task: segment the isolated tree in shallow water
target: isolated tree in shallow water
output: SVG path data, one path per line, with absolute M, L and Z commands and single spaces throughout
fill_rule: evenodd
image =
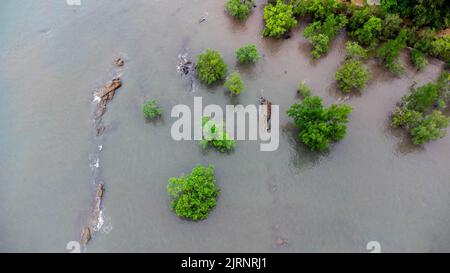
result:
M 367 51 L 360 46 L 355 42 L 347 42 L 346 47 L 347 53 L 346 60 L 336 73 L 335 78 L 338 84 L 339 88 L 343 91 L 347 93 L 353 90 L 357 90 L 361 91 L 365 88 L 369 75 L 368 71 L 364 67 L 360 60 L 364 59 L 367 55 Z
M 244 46 L 236 50 L 236 57 L 239 63 L 242 64 L 255 63 L 259 60 L 260 56 L 255 45 L 254 44 L 250 44 L 245 46 Z
M 146 101 L 143 106 L 142 109 L 144 115 L 146 119 L 151 120 L 153 120 L 157 118 L 161 115 L 162 111 L 160 107 L 158 105 L 158 100 L 154 99 L 149 99 L 151 100 Z
M 230 15 L 239 20 L 243 20 L 247 19 L 252 9 L 256 4 L 257 3 L 253 0 L 229 0 L 225 5 L 225 9 L 227 10 Z
M 214 166 L 210 165 L 207 167 L 197 165 L 189 174 L 178 177 L 174 177 L 169 179 L 167 187 L 168 194 L 172 198 L 171 205 L 172 209 L 178 216 L 196 221 L 208 218 L 210 212 L 216 205 L 220 191 L 216 183 L 214 172 Z
M 288 116 L 294 118 L 294 123 L 300 130 L 299 137 L 300 141 L 310 148 L 313 151 L 323 151 L 329 148 L 332 141 L 338 141 L 345 138 L 349 114 L 353 111 L 351 107 L 347 105 L 334 105 L 334 104 L 327 108 L 323 107 L 321 98 L 317 96 L 307 96 L 302 102 L 293 104 L 288 111 Z
M 243 91 L 245 86 L 244 83 L 241 78 L 237 72 L 234 72 L 228 77 L 224 85 L 224 87 L 228 89 L 233 95 L 238 95 Z
M 199 142 L 203 149 L 207 149 L 208 147 L 212 147 L 222 153 L 230 152 L 234 149 L 236 145 L 236 141 L 230 138 L 225 129 L 223 125 L 219 125 L 215 123 L 211 118 L 207 117 L 203 117 L 202 119 L 203 139 Z
M 209 85 L 213 84 L 217 81 L 225 78 L 228 70 L 227 66 L 224 61 L 220 53 L 211 49 L 207 49 L 207 50 L 199 55 L 198 58 L 196 67 L 198 75 L 200 78 L 200 80 Z

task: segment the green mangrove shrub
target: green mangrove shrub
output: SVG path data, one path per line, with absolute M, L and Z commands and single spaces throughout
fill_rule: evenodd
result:
M 223 125 L 219 125 L 215 124 L 213 120 L 207 117 L 202 117 L 203 138 L 200 142 L 201 147 L 204 149 L 211 147 L 217 150 L 222 153 L 230 152 L 234 149 L 236 145 L 236 141 L 230 138 L 225 129 Z
M 364 46 L 373 46 L 377 44 L 378 42 L 378 38 L 382 29 L 382 20 L 379 18 L 371 15 L 367 22 L 366 21 L 362 27 L 363 28 L 358 28 L 350 35 L 355 38 L 358 43 Z
M 216 183 L 214 172 L 214 166 L 210 165 L 206 167 L 197 164 L 189 174 L 178 177 L 174 177 L 169 179 L 167 187 L 167 191 L 172 200 L 171 201 L 171 207 L 177 216 L 196 221 L 207 219 L 210 212 L 216 205 L 220 191 Z
M 312 92 L 312 90 L 303 80 L 299 85 L 297 91 L 298 94 L 303 98 L 305 98 L 311 96 Z
M 143 103 L 142 110 L 145 118 L 149 120 L 153 120 L 162 115 L 162 110 L 158 105 L 159 101 L 155 99 L 151 99 Z
M 225 4 L 225 8 L 230 15 L 237 19 L 242 21 L 248 18 L 249 15 L 256 3 L 255 0 L 230 0 Z
M 237 72 L 233 72 L 226 80 L 226 81 L 224 85 L 226 89 L 230 91 L 233 95 L 238 95 L 243 91 L 245 87 L 244 83 L 241 78 Z
M 334 104 L 329 107 L 324 107 L 322 104 L 322 99 L 317 96 L 307 96 L 302 102 L 293 104 L 287 113 L 289 117 L 293 118 L 295 126 L 300 129 L 299 138 L 302 143 L 303 143 L 313 151 L 323 151 L 329 148 L 330 144 L 334 141 L 342 140 L 345 137 L 349 115 L 352 111 L 351 107 L 347 105 L 336 105 Z
M 304 31 L 304 35 L 311 43 L 313 47 L 312 56 L 315 58 L 320 58 L 324 54 L 328 52 L 331 41 L 335 38 L 342 28 L 344 28 L 347 23 L 347 19 L 344 15 L 340 15 L 336 16 L 332 14 L 327 16 L 324 22 L 320 21 L 315 21 L 307 26 Z
M 265 28 L 263 32 L 263 36 L 268 37 L 280 38 L 281 37 L 294 27 L 296 26 L 297 22 L 294 16 L 292 6 L 288 4 L 283 3 L 283 1 L 279 0 L 274 4 L 267 4 L 264 8 L 264 12 Z
M 242 47 L 236 50 L 236 57 L 238 61 L 238 63 L 243 64 L 252 63 L 256 63 L 260 58 L 260 56 L 255 45 L 254 44 L 250 44 Z
M 377 56 L 389 71 L 395 75 L 401 75 L 404 71 L 404 67 L 398 63 L 398 58 L 400 54 L 400 51 L 406 47 L 407 37 L 407 31 L 403 29 L 395 39 L 389 40 L 382 45 L 377 51 Z
M 339 88 L 343 91 L 347 93 L 353 91 L 351 90 L 356 90 L 360 91 L 364 89 L 369 76 L 367 69 L 364 68 L 361 61 L 357 60 L 346 60 L 336 73 L 335 78 L 338 83 Z
M 350 41 L 346 43 L 346 59 L 359 60 L 364 59 L 366 58 L 368 54 L 367 50 L 362 47 L 356 42 L 354 42 Z
M 200 54 L 197 59 L 196 69 L 200 80 L 209 85 L 214 83 L 219 80 L 223 80 L 226 76 L 228 68 L 219 52 L 209 49 L 206 50 L 206 51 Z
M 419 50 L 414 48 L 411 52 L 411 60 L 413 64 L 418 70 L 422 70 L 423 69 L 428 65 L 428 60 L 427 62 L 426 56 L 423 52 Z
M 450 119 L 443 114 L 442 110 L 447 107 L 450 96 L 450 74 L 444 71 L 435 83 L 429 83 L 417 88 L 414 85 L 411 89 L 411 93 L 403 98 L 401 104 L 395 108 L 392 118 L 392 126 L 395 128 L 404 128 L 411 136 L 412 142 L 418 146 L 443 137 L 446 135 L 446 129 L 449 125 Z

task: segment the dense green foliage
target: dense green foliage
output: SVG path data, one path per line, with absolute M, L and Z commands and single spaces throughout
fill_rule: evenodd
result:
M 216 205 L 220 191 L 216 183 L 214 173 L 214 167 L 211 165 L 207 167 L 197 165 L 189 174 L 178 177 L 174 177 L 169 179 L 167 187 L 167 192 L 172 199 L 171 206 L 177 216 L 197 221 L 206 219 L 211 211 Z
M 308 86 L 306 85 L 304 81 L 302 81 L 299 85 L 298 90 L 297 88 L 297 93 L 304 98 L 311 96 L 312 92 L 312 89 Z
M 232 151 L 235 147 L 236 141 L 230 138 L 225 129 L 224 126 L 215 124 L 212 119 L 207 117 L 203 117 L 202 121 L 203 135 L 203 140 L 200 141 L 200 145 L 201 145 L 203 149 L 207 149 L 208 147 L 212 147 L 222 153 L 228 152 Z
M 366 58 L 368 53 L 367 50 L 366 50 L 360 46 L 357 42 L 352 42 L 350 41 L 346 43 L 346 58 L 349 59 L 358 60 Z
M 260 56 L 255 45 L 254 44 L 251 44 L 244 46 L 236 50 L 236 57 L 239 63 L 243 64 L 250 63 L 255 63 L 259 60 Z
M 293 104 L 288 111 L 288 115 L 294 119 L 294 123 L 300 130 L 299 137 L 301 141 L 313 151 L 322 151 L 328 149 L 332 141 L 337 141 L 341 140 L 345 137 L 348 121 L 348 117 L 352 110 L 351 106 L 345 105 L 334 105 L 334 104 L 327 108 L 323 106 L 321 98 L 316 96 L 307 96 L 302 102 Z
M 360 91 L 364 89 L 369 76 L 367 70 L 363 66 L 361 61 L 355 60 L 348 60 L 340 67 L 336 73 L 335 78 L 338 83 L 339 88 L 343 91 L 347 93 L 353 90 L 358 90 Z
M 293 13 L 293 9 L 291 5 L 283 3 L 283 1 L 279 0 L 274 4 L 267 4 L 264 8 L 264 12 L 265 28 L 263 32 L 263 36 L 279 38 L 286 34 L 289 30 L 296 26 L 297 22 L 295 18 Z
M 344 28 L 347 23 L 347 19 L 344 15 L 340 15 L 336 16 L 333 14 L 331 14 L 326 17 L 325 21 L 315 21 L 307 26 L 304 31 L 304 36 L 313 44 L 313 49 L 312 54 L 314 58 L 320 58 L 323 54 L 327 53 L 329 49 L 330 43 L 337 35 L 342 28 Z
M 384 39 L 391 39 L 396 37 L 400 31 L 401 30 L 401 26 L 403 22 L 402 18 L 397 14 L 387 14 L 384 19 L 383 21 L 383 25 L 382 29 L 381 36 Z
M 209 49 L 208 48 L 205 52 L 201 53 L 198 57 L 196 68 L 199 76 L 202 81 L 209 85 L 214 83 L 219 80 L 221 80 L 225 78 L 228 70 L 227 66 L 219 52 Z
M 428 26 L 438 29 L 442 29 L 450 26 L 450 5 L 448 0 L 381 0 L 381 7 L 383 11 L 391 13 L 398 13 L 401 17 L 410 19 L 414 25 L 419 27 Z
M 428 64 L 428 62 L 424 53 L 419 50 L 415 49 L 414 48 L 411 52 L 411 59 L 414 66 L 419 70 L 424 69 Z
M 392 124 L 395 128 L 400 127 L 406 129 L 410 134 L 415 145 L 420 145 L 445 136 L 445 130 L 449 125 L 450 119 L 442 114 L 441 110 L 446 107 L 450 99 L 450 73 L 444 72 L 439 78 L 436 83 L 429 83 L 417 88 L 413 86 L 411 90 L 411 94 L 404 97 L 400 106 L 398 106 L 394 112 L 392 119 Z
M 244 83 L 241 78 L 237 72 L 233 72 L 227 79 L 224 85 L 233 95 L 239 95 L 244 89 L 245 88 Z
M 450 63 L 450 35 L 445 35 L 447 36 L 437 38 L 432 42 L 431 46 L 430 55 L 439 58 L 448 63 Z
M 395 39 L 389 40 L 382 45 L 377 51 L 377 56 L 384 64 L 387 69 L 395 75 L 399 75 L 403 73 L 404 69 L 402 65 L 398 63 L 398 58 L 400 54 L 400 51 L 406 47 L 407 35 L 407 31 L 402 30 Z
M 368 46 L 375 46 L 378 42 L 378 38 L 380 35 L 382 28 L 382 21 L 379 17 L 371 16 L 368 21 L 364 23 L 363 27 L 357 29 L 352 33 L 351 34 L 361 45 Z
M 151 120 L 155 119 L 161 115 L 162 111 L 160 107 L 158 107 L 158 100 L 154 99 L 150 99 L 143 104 L 142 111 L 146 119 Z
M 335 75 L 336 80 L 340 89 L 347 93 L 353 90 L 357 90 L 361 91 L 365 88 L 369 75 L 368 71 L 363 65 L 361 60 L 367 57 L 367 51 L 361 47 L 358 43 L 354 42 L 346 42 L 346 52 L 347 50 L 346 60 L 337 71 Z
M 227 10 L 229 14 L 239 20 L 246 20 L 255 4 L 255 0 L 229 0 L 225 5 L 225 9 Z
M 289 3 L 293 6 L 294 14 L 297 16 L 305 16 L 307 13 L 313 16 L 314 20 L 318 20 L 323 21 L 329 15 L 338 13 L 338 12 L 343 10 L 344 4 L 338 1 L 334 0 L 290 0 Z
M 434 111 L 430 114 L 425 116 L 418 125 L 411 129 L 411 133 L 412 139 L 414 144 L 419 145 L 424 144 L 437 139 L 444 137 L 446 133 L 445 129 L 448 127 L 450 119 L 442 114 L 442 112 L 438 111 Z

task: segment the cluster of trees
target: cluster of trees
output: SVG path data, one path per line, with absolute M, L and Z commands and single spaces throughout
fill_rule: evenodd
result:
M 245 84 L 237 72 L 234 72 L 227 77 L 228 67 L 219 52 L 209 49 L 206 50 L 206 51 L 198 55 L 196 67 L 197 74 L 200 80 L 208 85 L 211 85 L 226 78 L 224 85 L 226 89 L 230 91 L 234 95 L 240 94 L 245 88 Z M 246 64 L 255 63 L 259 60 L 260 56 L 255 45 L 249 44 L 237 49 L 236 52 L 236 57 L 239 64 Z
M 339 105 L 333 104 L 329 107 L 324 107 L 321 98 L 317 96 L 311 96 L 309 88 L 307 88 L 308 91 L 304 92 L 306 89 L 304 83 L 300 87 L 302 94 L 306 96 L 301 102 L 293 104 L 287 112 L 288 116 L 293 118 L 295 126 L 300 129 L 299 138 L 302 143 L 303 143 L 313 151 L 323 151 L 329 148 L 330 144 L 334 141 L 342 140 L 346 134 L 347 124 L 349 120 L 348 117 L 352 110 L 351 106 L 345 105 Z
M 394 128 L 401 127 L 408 131 L 412 138 L 413 144 L 420 145 L 441 138 L 447 134 L 445 130 L 449 125 L 450 119 L 443 114 L 442 112 L 447 106 L 450 101 L 450 73 L 444 71 L 436 82 L 426 84 L 417 88 L 414 85 L 411 89 L 411 93 L 403 98 L 401 103 L 395 110 L 392 119 L 392 124 Z
M 171 202 L 171 206 L 174 212 L 180 217 L 196 221 L 203 220 L 207 218 L 210 212 L 216 205 L 220 190 L 216 183 L 214 171 L 214 166 L 210 165 L 206 167 L 197 164 L 189 174 L 178 177 L 174 177 L 169 179 L 167 187 L 167 192 L 172 199 Z
M 320 58 L 321 56 L 329 51 L 330 43 L 345 26 L 347 23 L 347 18 L 343 15 L 337 15 L 331 14 L 326 17 L 324 21 L 317 20 L 307 26 L 304 31 L 304 36 L 312 43 L 313 47 L 312 56 L 315 58 Z
M 262 35 L 277 38 L 283 37 L 291 29 L 296 26 L 298 17 L 310 16 L 314 21 L 304 30 L 304 36 L 312 43 L 313 49 L 312 53 L 313 57 L 318 58 L 328 52 L 330 44 L 342 28 L 347 27 L 349 36 L 361 45 L 368 48 L 395 76 L 403 72 L 403 67 L 398 61 L 399 51 L 408 46 L 414 49 L 411 52 L 411 62 L 418 69 L 422 69 L 427 66 L 427 55 L 439 58 L 446 62 L 450 65 L 450 37 L 446 35 L 441 36 L 437 35 L 437 31 L 450 26 L 450 6 L 446 0 L 382 0 L 380 6 L 371 6 L 367 5 L 360 7 L 337 0 L 272 0 L 266 5 L 264 16 L 266 27 Z
M 381 8 L 384 13 L 397 13 L 403 18 L 407 18 L 414 26 L 419 27 L 428 26 L 440 30 L 450 26 L 450 6 L 447 0 L 381 0 Z

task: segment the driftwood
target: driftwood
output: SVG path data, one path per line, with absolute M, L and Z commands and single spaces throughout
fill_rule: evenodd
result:
M 266 106 L 265 111 L 263 114 L 265 119 L 264 120 L 265 129 L 268 131 L 270 131 L 271 127 L 271 118 L 272 106 L 272 102 L 261 96 L 259 99 L 260 105 L 264 105 Z

